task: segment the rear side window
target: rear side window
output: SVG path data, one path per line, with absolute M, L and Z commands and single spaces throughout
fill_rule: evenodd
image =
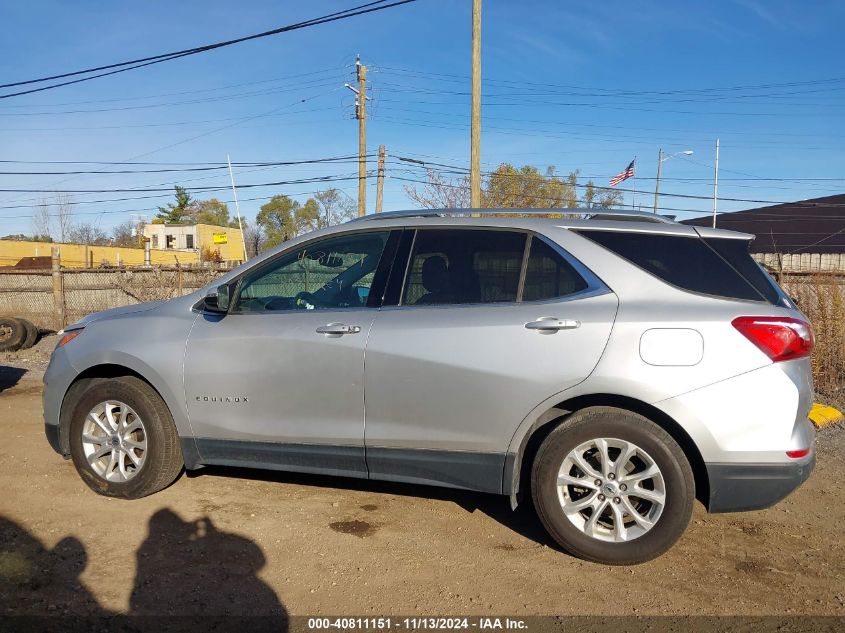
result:
M 405 305 L 471 304 L 516 301 L 526 238 L 525 234 L 501 231 L 425 229 L 417 232 L 408 270 L 403 301 Z
M 736 239 L 714 238 L 705 238 L 704 242 L 746 279 L 752 286 L 772 304 L 779 304 L 782 298 L 779 290 L 771 278 L 750 255 L 749 250 L 750 241 Z
M 757 272 L 764 275 L 748 253 L 748 244 L 743 240 L 718 239 L 705 241 L 696 236 L 692 237 L 643 233 L 586 230 L 579 233 L 670 284 L 690 291 L 722 297 L 742 300 L 779 302 L 779 295 L 767 280 L 765 287 L 757 276 Z M 732 245 L 723 242 L 737 242 Z
M 547 300 L 559 297 L 563 297 L 587 289 L 587 283 L 564 258 L 543 240 L 533 237 L 531 241 L 522 300 L 529 301 Z

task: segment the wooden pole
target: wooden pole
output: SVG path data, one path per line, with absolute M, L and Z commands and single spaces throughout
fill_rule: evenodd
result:
M 357 77 L 359 85 L 358 90 L 358 99 L 357 116 L 359 124 L 359 172 L 358 195 L 358 213 L 359 217 L 363 217 L 366 213 L 366 103 L 367 99 L 366 94 L 366 66 L 359 62 L 357 65 Z
M 473 0 L 472 29 L 472 86 L 471 109 L 471 149 L 470 186 L 471 200 L 469 205 L 473 208 L 481 208 L 480 148 L 481 85 L 481 0 Z
M 60 250 L 58 246 L 53 246 L 51 250 L 52 278 L 52 284 L 54 307 L 54 312 L 53 316 L 54 324 L 54 328 L 58 331 L 63 329 L 65 325 L 65 305 L 63 283 L 63 278 L 61 269 Z
M 379 147 L 377 178 L 377 188 L 376 195 L 375 212 L 378 213 L 382 212 L 383 208 L 383 191 L 384 183 L 385 161 L 386 154 L 385 147 L 382 143 Z

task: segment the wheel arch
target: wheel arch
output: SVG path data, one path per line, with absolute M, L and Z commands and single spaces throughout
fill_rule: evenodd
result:
M 146 383 L 162 400 L 168 408 L 176 426 L 177 432 L 181 439 L 187 468 L 194 465 L 188 464 L 189 458 L 196 452 L 190 452 L 191 446 L 186 446 L 186 443 L 193 445 L 193 438 L 183 406 L 179 407 L 175 394 L 165 387 L 161 388 L 159 381 L 150 378 L 149 372 L 142 372 L 126 363 L 116 362 L 102 362 L 88 366 L 75 376 L 66 390 L 61 403 L 59 418 L 59 438 L 62 454 L 70 455 L 70 416 L 75 405 L 75 401 L 96 381 L 125 376 L 132 376 Z
M 530 469 L 537 451 L 545 438 L 566 418 L 577 411 L 594 406 L 609 406 L 634 412 L 652 421 L 668 433 L 679 445 L 689 461 L 695 481 L 696 498 L 706 506 L 709 502 L 709 483 L 706 466 L 700 451 L 691 437 L 677 421 L 654 406 L 632 397 L 607 393 L 597 393 L 576 396 L 560 402 L 544 411 L 531 425 L 519 443 L 517 451 L 509 452 L 506 458 L 503 485 L 503 493 L 511 497 L 512 506 L 516 507 L 518 500 L 530 479 Z

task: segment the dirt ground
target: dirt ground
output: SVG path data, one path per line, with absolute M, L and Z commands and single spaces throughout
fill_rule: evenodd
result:
M 835 426 L 819 433 L 817 471 L 797 493 L 770 510 L 734 515 L 708 515 L 698 506 L 686 534 L 669 553 L 650 563 L 631 568 L 603 566 L 579 561 L 557 550 L 526 506 L 512 514 L 504 497 L 429 488 L 238 469 L 211 468 L 182 477 L 167 490 L 139 501 L 108 500 L 91 492 L 79 479 L 71 462 L 62 460 L 46 443 L 41 415 L 41 377 L 55 339 L 49 337 L 32 350 L 0 357 L 0 614 L 166 614 L 170 613 L 406 615 L 410 614 L 723 615 L 845 615 L 845 485 L 845 427 Z

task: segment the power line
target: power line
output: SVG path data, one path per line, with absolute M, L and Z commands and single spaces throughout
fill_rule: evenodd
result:
M 16 117 L 49 116 L 129 111 L 181 106 L 188 105 L 194 105 L 202 103 L 213 103 L 262 96 L 266 96 L 301 90 L 305 88 L 316 88 L 332 86 L 337 82 L 329 79 L 308 82 L 286 87 L 268 88 L 256 91 L 191 99 L 173 102 L 146 104 L 107 108 L 94 108 L 74 110 L 58 111 L 18 112 L 11 113 L 7 112 L 0 112 L 0 117 Z
M 385 4 L 386 0 L 377 0 L 368 3 L 337 12 L 263 32 L 229 40 L 123 62 L 114 63 L 86 69 L 39 78 L 4 84 L 0 84 L 0 88 L 6 88 L 40 83 L 84 75 L 90 76 L 31 89 L 0 95 L 0 99 L 49 90 L 63 86 L 91 80 L 97 78 L 214 50 L 244 42 L 362 15 L 406 4 L 417 0 L 398 0 Z
M 180 167 L 157 169 L 129 170 L 84 170 L 39 172 L 31 171 L 27 172 L 21 171 L 14 172 L 8 171 L 0 171 L 0 175 L 66 175 L 89 174 L 138 174 L 205 171 L 226 170 L 228 165 L 217 165 L 213 166 L 193 167 Z M 242 167 L 265 167 L 286 166 L 312 164 L 358 162 L 358 155 L 294 161 L 262 162 L 245 163 L 247 162 L 232 163 L 233 166 Z M 375 155 L 369 154 L 370 158 Z M 0 161 L 4 163 L 10 161 Z
M 775 205 L 786 204 L 794 204 L 799 207 L 807 201 L 779 201 L 723 197 L 719 200 L 730 202 L 738 202 Z M 653 192 L 642 190 L 602 186 L 593 184 L 593 189 L 604 191 L 616 191 L 626 193 L 653 194 Z M 689 194 L 666 193 L 661 195 L 683 199 L 702 200 L 712 200 L 712 196 L 705 196 Z M 805 206 L 815 208 L 845 208 L 845 203 L 816 203 L 808 202 Z M 469 173 L 468 169 L 458 166 L 433 163 L 429 164 L 455 170 L 453 173 L 464 175 Z M 504 174 L 486 171 L 481 173 L 487 176 L 508 177 L 518 178 L 525 177 L 521 174 Z M 400 177 L 394 177 L 394 179 L 429 184 L 427 181 L 404 179 Z M 466 188 L 462 185 L 454 185 L 442 183 L 445 187 Z M 577 183 L 573 186 L 580 188 L 586 188 L 590 185 Z M 541 175 L 542 180 L 549 180 L 551 179 Z M 412 162 L 419 164 L 418 160 L 412 158 Z M 396 156 L 400 161 L 404 157 Z
M 210 88 L 203 88 L 152 95 L 114 98 L 47 104 L 43 103 L 27 104 L 5 104 L 1 109 L 15 109 L 39 107 L 49 108 L 69 106 L 144 100 L 211 92 L 247 86 L 284 81 L 328 73 L 334 73 L 343 69 L 343 65 L 335 68 L 326 68 L 310 72 L 258 80 L 254 80 Z M 331 79 L 327 77 L 322 80 Z
M 0 189 L 1 193 L 31 193 L 54 194 L 75 194 L 98 193 L 135 193 L 171 191 L 172 187 L 165 188 L 127 188 L 60 190 L 32 189 Z M 341 180 L 359 180 L 357 173 L 354 177 L 348 176 L 341 177 L 331 176 L 261 183 L 238 184 L 239 189 L 269 186 L 297 184 Z M 227 186 L 207 186 L 203 187 L 185 187 L 185 191 L 208 192 L 228 189 Z
M 522 80 L 512 80 L 492 78 L 483 79 L 484 83 L 524 86 L 532 86 L 601 91 L 605 93 L 618 93 L 637 96 L 650 94 L 663 95 L 693 93 L 703 93 L 723 91 L 735 91 L 792 87 L 807 85 L 819 85 L 845 82 L 845 77 L 835 77 L 814 80 L 796 81 L 790 82 L 732 86 L 728 87 L 713 87 L 665 90 L 638 90 L 620 91 L 616 89 L 596 87 L 530 82 Z M 434 77 L 442 77 L 444 81 L 450 81 L 464 83 L 469 79 L 469 75 L 464 75 L 441 73 L 434 73 L 399 67 L 385 66 L 375 66 L 374 72 L 401 73 L 424 77 L 429 80 Z

